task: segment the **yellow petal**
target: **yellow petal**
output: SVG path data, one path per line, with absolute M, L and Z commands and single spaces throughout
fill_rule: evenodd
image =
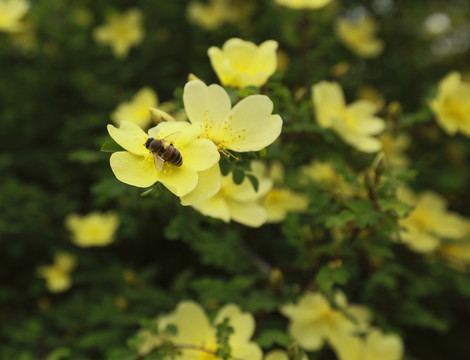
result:
M 280 136 L 282 125 L 282 118 L 278 115 L 272 115 L 273 105 L 272 101 L 266 96 L 262 95 L 251 95 L 239 102 L 232 110 L 230 114 L 230 122 L 231 132 L 238 135 L 235 139 L 230 139 L 227 143 L 227 148 L 237 151 L 243 152 L 248 151 L 257 151 L 262 149 L 274 142 Z
M 215 218 L 220 219 L 227 223 L 230 221 L 230 214 L 228 206 L 226 200 L 221 195 L 217 194 L 208 199 L 198 203 L 194 204 L 193 207 L 201 213 L 201 214 Z
M 182 196 L 186 195 L 190 192 L 196 187 L 198 180 L 198 175 L 196 171 L 187 166 L 183 163 L 180 167 L 170 165 L 166 166 L 162 171 L 158 173 L 158 180 L 170 191 L 177 196 Z
M 301 347 L 308 351 L 314 351 L 319 349 L 323 346 L 324 342 L 325 336 L 323 329 L 315 323 L 312 323 L 300 321 L 296 321 L 289 324 L 288 330 L 293 339 L 297 341 Z
M 367 359 L 395 360 L 399 360 L 403 358 L 404 347 L 402 339 L 398 335 L 394 334 L 384 334 L 378 329 L 372 329 L 368 335 L 366 339 L 366 349 Z
M 158 180 L 158 173 L 154 165 L 152 156 L 147 153 L 147 157 L 139 156 L 133 154 L 129 152 L 116 152 L 111 155 L 110 161 L 111 169 L 118 180 L 130 185 L 143 188 L 151 186 Z
M 191 301 L 181 301 L 178 305 L 175 311 L 175 316 L 173 324 L 179 329 L 175 338 L 175 343 L 189 344 L 195 346 L 205 346 L 210 341 L 215 342 L 215 331 L 211 326 L 208 317 L 200 305 Z
M 230 99 L 226 91 L 221 86 L 214 84 L 207 87 L 202 81 L 194 80 L 187 83 L 184 88 L 183 100 L 186 112 L 191 123 L 203 123 L 207 122 L 215 127 L 220 126 L 226 119 L 230 111 L 231 107 Z
M 198 172 L 198 183 L 194 189 L 194 190 L 189 193 L 181 198 L 181 203 L 186 206 L 195 204 L 205 200 L 217 193 L 219 191 L 221 183 L 221 176 L 219 167 L 218 162 L 210 168 L 204 171 Z
M 236 201 L 228 200 L 227 205 L 229 209 L 231 218 L 235 221 L 247 226 L 254 227 L 258 227 L 264 224 L 267 220 L 267 216 L 266 212 L 262 206 L 254 202 L 246 202 L 242 203 Z
M 203 171 L 208 169 L 218 162 L 220 158 L 220 155 L 214 143 L 210 139 L 200 138 L 202 139 L 197 139 L 186 145 L 181 150 L 182 157 L 185 164 L 194 170 L 199 171 Z
M 238 305 L 232 304 L 228 304 L 220 309 L 214 321 L 216 325 L 222 322 L 225 318 L 229 318 L 230 322 L 230 326 L 232 326 L 234 330 L 233 334 L 230 338 L 230 344 L 232 348 L 236 348 L 249 342 L 254 332 L 255 328 L 255 322 L 252 315 L 250 313 L 242 312 Z
M 122 121 L 120 126 L 121 127 L 117 128 L 112 125 L 108 125 L 107 129 L 112 139 L 126 150 L 136 155 L 146 155 L 150 152 L 145 148 L 145 143 L 149 136 L 138 126 L 126 121 Z
M 321 127 L 328 128 L 332 126 L 332 119 L 338 115 L 346 106 L 343 92 L 339 84 L 332 82 L 322 81 L 312 87 L 312 93 L 316 119 Z

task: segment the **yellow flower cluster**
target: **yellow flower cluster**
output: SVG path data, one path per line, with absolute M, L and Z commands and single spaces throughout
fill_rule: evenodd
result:
M 400 360 L 403 355 L 403 342 L 397 335 L 391 334 L 384 335 L 379 329 L 370 326 L 371 314 L 367 308 L 359 305 L 350 305 L 342 292 L 336 291 L 335 296 L 335 307 L 333 307 L 321 293 L 309 292 L 304 294 L 299 300 L 297 304 L 289 304 L 281 307 L 281 313 L 290 319 L 288 330 L 290 335 L 304 349 L 308 351 L 315 351 L 323 347 L 326 341 L 333 348 L 340 360 L 374 360 L 378 359 L 391 360 Z M 366 338 L 361 338 L 356 334 L 367 333 Z
M 23 25 L 21 22 L 21 20 L 29 9 L 31 4 L 25 0 L 0 0 L 0 31 L 11 32 L 17 32 L 23 30 Z
M 406 217 L 398 221 L 402 229 L 400 232 L 400 239 L 414 251 L 422 253 L 430 253 L 438 249 L 441 244 L 443 239 L 448 239 L 456 241 L 470 236 L 470 219 L 465 218 L 453 212 L 446 210 L 447 206 L 446 200 L 434 192 L 428 191 L 423 193 L 417 198 L 409 189 L 401 188 L 398 192 L 398 198 L 403 202 L 414 207 L 411 213 Z
M 55 255 L 54 262 L 52 265 L 39 267 L 37 270 L 38 276 L 43 277 L 46 281 L 46 286 L 49 291 L 53 293 L 63 292 L 70 288 L 72 282 L 70 275 L 71 271 L 76 267 L 76 261 L 74 256 L 68 253 L 64 252 L 60 252 Z
M 219 193 L 222 181 L 225 187 L 228 180 L 222 179 L 218 165 L 219 151 L 226 154 L 230 149 L 238 152 L 259 151 L 272 143 L 280 135 L 282 123 L 280 116 L 272 114 L 273 104 L 267 96 L 261 95 L 248 96 L 233 107 L 226 91 L 219 85 L 205 85 L 201 80 L 192 80 L 185 85 L 183 97 L 184 105 L 189 122 L 179 121 L 163 122 L 151 129 L 146 133 L 136 125 L 122 120 L 119 129 L 109 124 L 108 131 L 112 138 L 127 151 L 113 152 L 110 161 L 112 170 L 120 181 L 138 187 L 149 187 L 158 181 L 179 197 L 183 205 L 195 205 Z M 164 155 L 163 151 L 151 150 L 160 145 L 169 151 L 170 155 Z
M 102 214 L 97 212 L 95 212 L 82 216 L 75 214 L 71 214 L 66 217 L 66 227 L 73 233 L 72 241 L 78 246 L 82 247 L 105 246 L 111 243 L 114 239 L 114 234 L 119 224 L 119 219 L 117 215 L 113 213 Z
M 315 110 L 316 119 L 320 126 L 324 128 L 330 128 L 334 131 L 346 142 L 360 151 L 367 152 L 376 152 L 380 150 L 382 146 L 380 141 L 373 136 L 378 134 L 384 130 L 385 126 L 384 120 L 373 115 L 379 110 L 377 104 L 368 100 L 359 100 L 347 106 L 339 83 L 322 81 L 312 87 L 312 93 Z
M 114 54 L 118 58 L 126 58 L 131 47 L 140 43 L 144 36 L 144 30 L 142 26 L 142 12 L 138 9 L 130 9 L 121 14 L 117 13 L 112 14 L 107 20 L 106 24 L 96 28 L 93 34 L 96 42 L 102 44 L 111 46 Z

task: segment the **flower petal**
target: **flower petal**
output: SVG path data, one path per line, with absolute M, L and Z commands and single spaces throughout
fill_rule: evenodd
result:
M 145 148 L 145 143 L 149 136 L 138 126 L 126 121 L 122 121 L 120 126 L 121 127 L 117 128 L 112 125 L 108 125 L 107 129 L 111 137 L 121 146 L 125 149 L 132 153 L 136 155 L 146 155 L 150 152 Z
M 197 172 L 192 169 L 184 164 L 184 163 L 180 166 L 175 166 L 165 163 L 165 167 L 162 172 L 158 172 L 158 180 L 170 191 L 177 196 L 183 196 L 187 194 L 193 190 L 196 186 L 198 181 L 198 176 Z
M 202 138 L 195 140 L 181 148 L 181 153 L 185 164 L 194 170 L 199 171 L 203 171 L 208 169 L 220 160 L 220 155 L 215 144 L 209 139 Z
M 240 202 L 228 200 L 227 205 L 229 209 L 231 218 L 235 221 L 247 226 L 254 227 L 259 227 L 264 224 L 267 220 L 267 216 L 266 212 L 262 206 L 255 202 Z
M 181 204 L 185 206 L 192 205 L 207 199 L 215 194 L 219 191 L 221 183 L 221 176 L 219 166 L 217 162 L 215 165 L 208 169 L 204 171 L 198 172 L 198 183 L 194 189 L 194 190 L 189 193 L 181 198 Z
M 135 155 L 129 152 L 116 152 L 111 155 L 110 161 L 111 169 L 118 180 L 130 185 L 144 188 L 153 185 L 158 179 L 158 173 L 155 167 L 151 156 L 144 157 Z
M 227 223 L 230 221 L 230 214 L 228 206 L 224 198 L 218 194 L 216 194 L 208 199 L 198 203 L 194 204 L 193 207 L 201 213 L 201 214 L 215 218 L 220 219 Z
M 334 82 L 322 81 L 312 87 L 312 94 L 315 111 L 316 119 L 320 126 L 326 128 L 332 127 L 331 119 L 344 109 L 346 105 L 343 92 L 340 85 Z
M 207 87 L 202 81 L 194 80 L 187 83 L 184 88 L 183 100 L 185 109 L 189 119 L 193 124 L 198 123 L 206 123 L 213 124 L 214 127 L 219 126 L 225 121 L 230 111 L 231 107 L 230 99 L 226 91 L 221 86 L 214 84 Z
M 251 95 L 239 102 L 232 110 L 227 123 L 228 129 L 226 130 L 227 134 L 226 147 L 233 150 L 242 152 L 251 151 L 259 151 L 274 142 L 280 136 L 282 125 L 282 118 L 278 115 L 272 115 L 273 105 L 272 101 L 266 95 Z

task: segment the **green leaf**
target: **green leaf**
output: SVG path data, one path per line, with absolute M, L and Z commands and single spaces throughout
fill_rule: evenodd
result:
M 412 208 L 409 206 L 396 200 L 388 200 L 380 199 L 378 202 L 382 211 L 386 212 L 392 210 L 396 212 L 396 213 L 399 217 L 403 217 L 407 215 L 411 210 Z
M 53 350 L 46 358 L 46 360 L 58 360 L 70 357 L 71 353 L 70 349 L 62 347 L 63 348 L 58 348 Z
M 220 161 L 220 163 L 219 164 L 222 175 L 226 176 L 227 175 L 230 173 L 233 167 L 233 164 L 230 162 L 226 160 L 224 161 Z
M 258 193 L 259 186 L 259 182 L 257 178 L 253 175 L 252 174 L 248 174 L 246 175 L 248 179 L 251 183 L 256 193 L 257 191 Z
M 232 174 L 234 183 L 238 185 L 242 183 L 245 177 L 245 173 L 242 169 L 238 168 L 234 168 L 236 169 L 233 169 L 233 173 Z
M 125 151 L 125 149 L 123 148 L 118 144 L 112 140 L 108 141 L 106 141 L 101 147 L 101 151 L 104 152 L 112 152 L 121 151 Z
M 433 314 L 428 310 L 416 303 L 412 302 L 405 302 L 401 307 L 398 314 L 398 318 L 402 323 L 415 326 L 432 329 L 440 333 L 444 333 L 448 330 L 449 324 L 448 320 L 443 319 L 441 316 Z
M 330 292 L 333 287 L 337 284 L 342 285 L 346 284 L 349 278 L 349 274 L 345 268 L 341 266 L 339 267 L 333 267 L 329 265 L 325 265 L 320 269 L 315 278 L 315 282 L 322 291 L 326 293 Z
M 373 204 L 369 201 L 363 200 L 348 200 L 345 205 L 350 209 L 356 213 L 363 213 L 368 211 L 372 209 L 373 208 Z
M 281 330 L 273 329 L 268 329 L 270 330 L 265 330 L 261 332 L 261 334 L 257 337 L 256 341 L 261 347 L 265 348 L 269 348 L 276 344 L 286 348 L 290 343 L 290 338 L 286 332 Z
M 338 214 L 334 215 L 327 218 L 325 225 L 328 228 L 337 226 L 338 227 L 339 227 L 352 220 L 356 218 L 356 214 L 355 214 L 349 210 L 343 210 Z

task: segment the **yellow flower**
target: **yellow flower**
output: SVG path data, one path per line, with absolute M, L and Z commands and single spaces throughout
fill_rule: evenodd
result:
M 333 0 L 274 0 L 277 4 L 281 5 L 295 9 L 315 9 L 323 7 L 330 3 Z
M 119 220 L 117 215 L 113 213 L 103 214 L 97 212 L 93 212 L 87 215 L 83 216 L 75 214 L 68 215 L 66 219 L 66 225 L 73 235 L 72 241 L 78 246 L 82 247 L 101 246 L 105 246 L 111 243 L 114 239 L 114 234 L 119 224 Z
M 308 206 L 308 198 L 302 194 L 297 193 L 287 188 L 282 187 L 284 170 L 281 163 L 272 163 L 269 169 L 269 177 L 272 179 L 273 183 L 279 186 L 271 189 L 266 195 L 263 200 L 263 206 L 267 214 L 267 222 L 272 223 L 284 221 L 288 212 L 304 212 Z M 264 164 L 256 162 L 261 169 L 265 169 Z
M 144 87 L 135 94 L 130 102 L 124 102 L 119 105 L 111 115 L 111 119 L 118 125 L 123 121 L 127 121 L 135 124 L 142 128 L 148 126 L 151 120 L 150 108 L 156 107 L 158 103 L 158 97 L 152 89 L 147 87 Z
M 288 212 L 304 212 L 308 206 L 308 199 L 304 195 L 296 193 L 289 189 L 283 188 L 274 188 L 266 194 L 263 204 L 263 206 L 267 214 L 267 222 L 272 223 L 284 221 Z
M 460 271 L 468 271 L 470 264 L 470 241 L 467 240 L 455 241 L 443 244 L 439 249 L 440 255 L 449 262 L 451 266 Z
M 110 162 L 111 167 L 117 179 L 127 184 L 138 187 L 148 187 L 159 181 L 177 196 L 185 196 L 195 189 L 198 182 L 198 172 L 208 171 L 218 163 L 219 155 L 216 147 L 209 139 L 197 138 L 199 130 L 185 122 L 170 122 L 162 123 L 153 128 L 149 129 L 148 134 L 136 125 L 122 120 L 120 129 L 108 124 L 108 132 L 115 141 L 127 151 L 116 152 L 111 155 Z M 148 138 L 152 138 L 165 141 L 165 146 L 169 146 L 169 141 L 182 156 L 182 163 L 179 167 L 165 160 L 161 171 L 157 170 L 153 154 L 145 147 Z M 219 189 L 217 187 L 212 193 L 204 194 L 205 198 L 209 197 Z
M 76 261 L 74 256 L 68 253 L 64 252 L 60 252 L 55 255 L 55 259 L 53 264 L 49 266 L 38 267 L 38 275 L 46 279 L 46 286 L 49 291 L 55 293 L 62 292 L 70 288 L 71 284 L 70 272 L 74 269 L 76 265 Z
M 202 28 L 208 30 L 212 30 L 226 23 L 239 22 L 251 15 L 254 9 L 253 5 L 249 2 L 235 2 L 228 0 L 211 0 L 207 2 L 191 1 L 188 5 L 186 13 L 189 21 L 196 24 Z
M 410 161 L 408 157 L 404 153 L 409 146 L 411 141 L 410 137 L 406 134 L 401 134 L 394 136 L 389 133 L 384 133 L 379 136 L 379 139 L 382 144 L 382 150 L 386 156 L 387 164 L 391 167 L 407 167 Z
M 250 95 L 242 100 L 232 108 L 229 96 L 221 86 L 215 84 L 208 86 L 196 79 L 185 84 L 183 99 L 186 112 L 191 123 L 196 124 L 202 129 L 202 134 L 216 144 L 219 150 L 223 152 L 227 149 L 239 152 L 258 151 L 273 143 L 281 133 L 282 121 L 280 115 L 272 114 L 273 102 L 266 95 Z
M 247 226 L 254 227 L 259 227 L 267 221 L 267 215 L 266 211 L 260 203 L 260 199 L 265 196 L 272 186 L 272 180 L 261 175 L 263 169 L 256 163 L 252 164 L 253 173 L 257 178 L 259 182 L 259 187 L 257 193 L 254 189 L 250 181 L 246 177 L 242 183 L 238 185 L 233 182 L 232 173 L 226 176 L 222 176 L 220 190 L 213 196 L 202 202 L 195 203 L 193 207 L 204 215 L 220 219 L 228 223 L 231 219 Z
M 276 71 L 277 65 L 277 59 L 276 50 L 278 46 L 277 42 L 273 40 L 267 40 L 257 47 L 254 43 L 237 38 L 233 38 L 226 41 L 221 49 L 214 47 L 209 48 L 208 53 L 212 66 L 222 84 L 226 86 L 238 87 L 255 86 L 259 87 L 265 84 L 270 76 Z
M 230 335 L 228 343 L 231 349 L 231 358 L 238 359 L 261 360 L 263 355 L 259 346 L 255 343 L 250 341 L 255 329 L 255 322 L 252 315 L 242 311 L 237 305 L 231 304 L 227 304 L 219 310 L 217 315 L 212 323 L 200 305 L 191 301 L 182 301 L 178 305 L 174 312 L 157 318 L 158 330 L 163 331 L 170 324 L 176 326 L 177 330 L 177 335 L 168 336 L 170 340 L 180 352 L 175 358 L 177 360 L 194 359 L 215 360 L 219 359 L 214 355 L 217 349 L 216 326 L 221 323 L 225 318 L 229 318 L 229 325 L 233 328 L 234 332 Z M 150 346 L 148 341 L 146 351 Z
M 439 82 L 437 97 L 431 101 L 430 106 L 435 115 L 439 125 L 450 135 L 454 135 L 459 131 L 465 135 L 470 137 L 470 83 L 463 82 L 461 73 L 455 71 L 450 73 Z
M 342 334 L 344 335 L 336 339 L 332 345 L 340 360 L 401 360 L 404 352 L 404 347 L 402 339 L 398 335 L 392 334 L 383 334 L 381 330 L 377 328 L 371 328 L 364 339 L 354 334 Z
M 335 28 L 337 36 L 344 45 L 359 56 L 366 58 L 376 57 L 380 55 L 384 48 L 384 42 L 381 40 L 375 37 L 378 27 L 376 21 L 369 16 L 366 15 L 354 20 L 343 17 L 338 18 L 335 24 Z
M 322 128 L 331 128 L 347 143 L 351 145 L 360 151 L 367 152 L 375 152 L 381 150 L 381 142 L 372 136 L 383 131 L 385 124 L 384 120 L 374 115 L 378 109 L 376 104 L 367 100 L 359 100 L 347 106 L 339 83 L 322 81 L 312 87 L 312 94 L 316 117 L 317 121 Z
M 29 9 L 30 3 L 24 0 L 0 0 L 0 31 L 10 32 L 14 32 L 22 30 L 22 24 L 20 21 Z
M 142 12 L 138 9 L 128 9 L 125 13 L 119 14 L 112 14 L 108 19 L 106 24 L 96 28 L 93 34 L 95 41 L 101 44 L 108 44 L 112 47 L 114 55 L 119 58 L 122 58 L 126 57 L 131 46 L 139 44 L 142 40 L 144 36 L 144 30 L 142 26 Z
M 331 163 L 314 160 L 309 165 L 302 167 L 301 172 L 305 177 L 313 181 L 321 188 L 343 199 L 347 199 L 355 195 L 356 191 L 345 179 L 344 176 L 336 171 Z
M 325 341 L 333 343 L 344 334 L 351 333 L 356 330 L 360 330 L 366 327 L 370 320 L 370 312 L 364 307 L 357 305 L 348 305 L 347 300 L 343 293 L 337 291 L 335 297 L 336 303 L 339 307 L 339 309 L 332 308 L 328 301 L 322 294 L 309 292 L 303 295 L 296 305 L 292 304 L 284 305 L 280 310 L 283 315 L 289 318 L 290 322 L 288 327 L 288 331 L 291 337 L 298 342 L 299 346 L 308 351 L 318 350 L 323 346 Z M 350 317 L 354 318 L 357 322 L 353 322 Z
M 408 190 L 403 188 L 398 191 L 397 196 L 399 200 L 411 206 L 415 206 L 412 212 L 405 218 L 399 220 L 399 225 L 403 228 L 400 232 L 400 237 L 403 242 L 414 251 L 421 253 L 429 253 L 435 250 L 439 247 L 442 238 L 453 239 L 460 239 L 470 233 L 470 228 L 469 221 L 458 214 L 446 210 L 447 204 L 444 198 L 435 193 L 430 191 L 424 192 L 416 199 L 414 195 Z

